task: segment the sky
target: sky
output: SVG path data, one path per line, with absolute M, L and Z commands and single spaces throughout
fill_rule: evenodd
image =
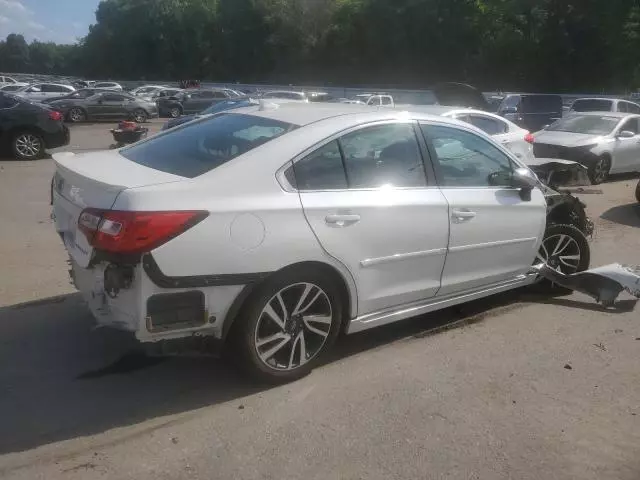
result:
M 75 43 L 77 39 L 86 35 L 90 24 L 95 22 L 95 11 L 101 0 L 0 0 L 0 39 L 4 39 L 9 33 L 16 33 L 23 34 L 28 43 L 33 40 L 46 41 L 52 41 L 58 43 Z

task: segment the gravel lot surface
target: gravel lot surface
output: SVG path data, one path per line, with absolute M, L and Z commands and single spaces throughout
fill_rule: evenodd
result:
M 223 362 L 206 358 L 149 359 L 135 353 L 136 345 L 128 336 L 114 331 L 92 329 L 91 316 L 67 280 L 66 255 L 50 221 L 49 186 L 54 163 L 47 159 L 33 163 L 0 160 L 0 478 L 5 479 L 291 479 L 546 479 L 640 479 L 640 317 L 634 301 L 623 295 L 616 310 L 605 311 L 582 294 L 548 299 L 522 290 L 341 339 L 332 358 L 308 377 L 290 385 L 265 389 L 249 384 Z M 635 177 L 624 177 L 598 187 L 602 192 L 582 195 L 596 224 L 591 265 L 640 262 L 640 206 L 634 202 Z M 106 148 L 112 143 L 109 124 L 73 126 L 70 150 L 83 151 Z M 156 132 L 163 122 L 154 120 L 149 127 Z

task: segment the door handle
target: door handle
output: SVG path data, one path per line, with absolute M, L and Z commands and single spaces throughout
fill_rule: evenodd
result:
M 457 223 L 468 221 L 476 217 L 476 212 L 466 209 L 454 209 L 452 212 L 452 219 Z
M 333 227 L 344 227 L 352 225 L 360 221 L 361 216 L 354 214 L 330 214 L 325 217 L 325 222 L 328 226 Z

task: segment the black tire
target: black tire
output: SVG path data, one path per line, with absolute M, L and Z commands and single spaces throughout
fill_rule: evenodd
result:
M 540 257 L 544 257 L 543 249 L 548 249 L 549 244 L 553 245 L 556 238 L 560 239 L 562 236 L 571 238 L 579 250 L 580 258 L 571 268 L 557 260 L 558 254 L 555 259 L 548 262 L 551 267 L 559 268 L 561 272 L 567 274 L 581 272 L 587 270 L 590 264 L 590 246 L 588 240 L 582 231 L 573 225 L 563 224 L 552 224 L 546 229 L 540 249 L 539 257 L 536 261 L 540 261 Z M 560 287 L 543 278 L 537 285 L 542 292 L 556 293 L 560 294 L 572 292 L 572 290 Z
M 67 119 L 72 123 L 76 123 L 83 122 L 87 120 L 87 116 L 85 111 L 81 108 L 79 107 L 75 107 L 71 109 L 70 109 L 67 115 Z
M 335 280 L 317 269 L 302 268 L 283 271 L 262 283 L 247 300 L 240 312 L 231 332 L 231 353 L 236 354 L 244 371 L 258 381 L 273 384 L 284 383 L 296 380 L 308 374 L 322 359 L 331 348 L 340 332 L 342 320 L 343 301 Z M 305 310 L 310 313 L 304 317 L 327 318 L 318 313 L 329 305 L 330 311 L 330 325 L 315 323 L 310 327 L 308 321 L 302 319 L 296 320 L 296 315 L 290 315 L 283 323 L 283 327 L 263 311 L 271 305 L 280 318 L 283 309 L 277 305 L 285 304 L 290 313 L 295 313 L 296 297 L 303 298 L 306 285 L 313 285 L 306 298 L 310 303 Z M 273 335 L 290 335 L 290 341 L 283 338 L 276 339 L 277 342 L 284 342 L 282 347 L 268 358 L 262 359 L 258 349 L 263 346 L 262 356 L 266 357 L 267 352 L 280 344 L 263 341 Z M 306 363 L 300 362 L 303 352 L 298 341 L 305 343 Z M 297 354 L 301 365 L 290 369 L 291 363 Z M 316 289 L 321 290 L 324 296 L 319 295 L 313 302 L 307 299 L 315 295 Z M 308 328 L 326 331 L 326 338 Z M 283 303 L 271 303 L 276 301 L 278 293 Z M 263 345 L 258 344 L 262 335 Z M 277 364 L 284 357 L 284 363 Z M 285 365 L 287 357 L 290 365 Z M 300 337 L 300 330 L 304 335 Z
M 611 158 L 607 155 L 603 155 L 592 165 L 588 168 L 588 172 L 590 180 L 593 185 L 597 185 L 602 183 L 606 181 L 609 175 L 610 170 L 611 166 Z
M 45 145 L 42 136 L 38 133 L 31 130 L 24 130 L 13 134 L 11 142 L 11 147 L 14 157 L 19 160 L 35 160 L 43 157 L 45 152 Z
M 640 202 L 640 181 L 639 181 L 636 187 L 635 192 L 635 196 L 637 201 Z
M 174 107 L 170 107 L 169 111 L 168 112 L 169 117 L 173 118 L 177 118 L 181 116 L 182 112 L 181 108 L 176 106 Z
M 147 113 L 142 109 L 137 109 L 133 112 L 132 116 L 133 120 L 138 123 L 145 123 L 148 117 Z

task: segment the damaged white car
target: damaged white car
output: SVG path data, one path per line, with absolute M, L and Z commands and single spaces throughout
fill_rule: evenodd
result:
M 548 190 L 514 154 L 471 125 L 439 116 L 350 105 L 261 104 L 190 122 L 120 150 L 82 154 L 55 154 L 56 171 L 53 184 L 53 211 L 55 226 L 71 258 L 73 280 L 99 323 L 133 332 L 140 341 L 177 346 L 198 340 L 228 342 L 250 372 L 269 381 L 287 381 L 307 374 L 329 349 L 340 332 L 353 333 L 533 283 L 538 276 L 530 269 L 540 255 L 569 274 L 589 268 L 589 246 L 580 229 L 569 224 L 574 220 L 587 232 L 591 226 L 579 201 Z

